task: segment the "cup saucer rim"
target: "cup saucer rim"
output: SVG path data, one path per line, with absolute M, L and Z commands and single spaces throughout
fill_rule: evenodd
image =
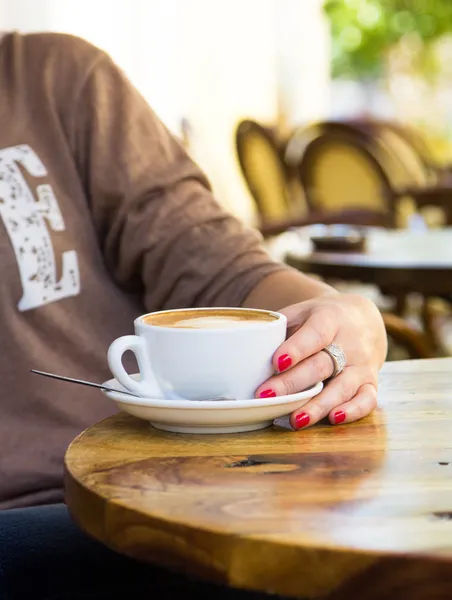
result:
M 150 406 L 163 408 L 186 409 L 196 410 L 203 409 L 227 409 L 250 408 L 266 407 L 270 406 L 288 404 L 318 395 L 323 390 L 323 382 L 319 382 L 304 390 L 290 395 L 278 396 L 270 398 L 258 398 L 237 400 L 217 401 L 204 401 L 184 399 L 177 400 L 147 397 L 136 397 L 123 393 L 120 389 L 124 389 L 114 377 L 102 384 L 109 387 L 119 388 L 115 391 L 101 390 L 105 395 L 112 400 L 126 404 L 141 406 Z M 140 374 L 132 374 L 131 377 L 138 379 Z M 156 388 L 156 395 L 162 394 Z

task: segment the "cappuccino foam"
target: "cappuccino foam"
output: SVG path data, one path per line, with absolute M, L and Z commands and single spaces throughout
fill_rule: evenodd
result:
M 244 325 L 249 326 L 262 324 L 262 320 L 257 320 L 229 317 L 213 316 L 211 317 L 205 316 L 195 318 L 183 319 L 172 323 L 171 327 L 197 329 L 222 329 L 243 327 Z
M 271 313 L 263 311 L 260 312 L 252 309 L 213 309 L 209 310 L 203 309 L 189 309 L 180 311 L 166 311 L 145 316 L 143 320 L 147 324 L 155 326 L 186 329 L 221 329 L 251 327 L 278 320 L 278 317 Z

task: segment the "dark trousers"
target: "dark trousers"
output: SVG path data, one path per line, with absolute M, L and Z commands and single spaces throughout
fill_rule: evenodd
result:
M 140 563 L 117 554 L 83 534 L 72 521 L 64 504 L 34 508 L 0 511 L 0 600 L 129 600 L 149 598 L 153 600 L 175 600 L 187 598 L 222 600 L 256 600 L 270 597 L 193 581 L 160 568 Z

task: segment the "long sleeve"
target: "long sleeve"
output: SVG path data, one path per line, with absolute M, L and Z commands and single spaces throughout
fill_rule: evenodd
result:
M 284 267 L 271 261 L 261 246 L 260 236 L 247 228 L 217 204 L 203 174 L 188 156 L 179 142 L 159 120 L 144 99 L 107 55 L 101 53 L 88 74 L 75 105 L 73 124 L 73 151 L 90 205 L 106 264 L 116 282 L 126 290 L 142 294 L 147 310 L 190 306 L 225 305 L 239 305 L 263 277 Z

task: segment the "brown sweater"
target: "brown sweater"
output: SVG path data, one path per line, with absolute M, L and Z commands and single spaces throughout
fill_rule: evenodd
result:
M 29 374 L 31 367 L 101 382 L 109 377 L 105 353 L 113 338 L 132 332 L 133 319 L 144 312 L 173 307 L 216 305 L 239 306 L 257 283 L 280 266 L 271 262 L 260 246 L 260 239 L 225 211 L 214 201 L 204 176 L 117 67 L 105 53 L 78 38 L 54 34 L 8 34 L 0 41 L 0 323 L 0 508 L 61 501 L 63 456 L 68 443 L 83 429 L 115 412 L 114 406 L 100 393 Z

